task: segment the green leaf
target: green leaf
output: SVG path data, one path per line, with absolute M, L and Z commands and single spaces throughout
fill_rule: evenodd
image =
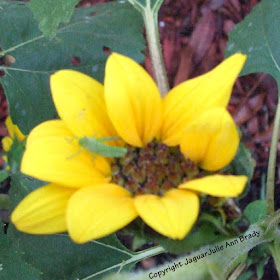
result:
M 9 177 L 9 172 L 6 170 L 1 170 L 0 173 L 0 183 L 1 183 Z
M 133 238 L 132 249 L 133 250 L 135 251 L 136 250 L 141 247 L 148 242 L 147 241 L 147 240 L 140 235 L 136 235 L 136 233 Z
M 229 36 L 229 41 L 227 46 L 226 57 L 237 52 L 241 52 L 247 55 L 248 58 L 241 74 L 243 75 L 256 72 L 263 72 L 268 73 L 274 77 L 280 86 L 280 50 L 279 46 L 280 36 L 280 16 L 279 18 L 280 10 L 280 1 L 270 0 L 263 0 L 255 6 L 250 14 L 240 23 L 234 29 Z
M 7 153 L 8 163 L 9 168 L 10 166 L 10 174 L 13 174 L 18 172 L 20 168 L 20 165 L 21 161 L 25 148 L 25 141 L 21 142 L 17 142 L 19 141 L 15 138 L 13 141 L 12 145 Z
M 0 192 L 0 211 L 1 209 L 3 210 L 7 210 L 9 209 L 9 205 L 10 201 L 9 196 L 5 194 L 1 194 Z
M 271 255 L 271 253 L 268 247 L 268 244 L 263 244 L 253 249 L 249 254 L 247 262 L 247 267 L 251 266 L 252 264 L 256 264 L 261 265 L 264 267 L 268 262 Z
M 82 245 L 75 244 L 66 234 L 46 235 L 40 236 L 25 234 L 18 231 L 11 225 L 7 231 L 14 244 L 21 253 L 24 260 L 39 270 L 43 272 L 42 280 L 79 279 L 97 279 L 109 273 L 128 270 L 136 263 L 133 260 L 134 255 L 119 242 L 114 234 L 105 238 Z
M 252 157 L 250 150 L 246 148 L 244 144 L 240 143 L 238 150 L 236 155 L 230 164 L 223 169 L 223 173 L 228 173 L 238 175 L 246 175 L 248 178 L 248 182 L 244 191 L 240 197 L 239 198 L 239 199 L 245 197 L 248 192 L 249 192 L 250 188 L 250 182 L 253 176 L 256 163 L 254 159 Z
M 56 36 L 51 40 L 44 38 L 40 31 L 31 11 L 25 3 L 20 2 L 0 0 L 0 13 L 1 23 L 0 28 L 1 48 L 0 55 L 11 55 L 16 61 L 9 66 L 0 66 L 6 72 L 1 81 L 7 96 L 11 116 L 15 124 L 17 124 L 22 132 L 27 135 L 34 126 L 46 120 L 55 118 L 57 115 L 52 100 L 49 87 L 49 78 L 51 74 L 60 69 L 74 69 L 86 73 L 103 83 L 105 62 L 108 56 L 106 52 L 108 48 L 112 51 L 124 54 L 139 62 L 143 62 L 144 56 L 142 52 L 145 46 L 142 34 L 143 22 L 140 15 L 130 4 L 119 1 L 85 8 L 76 8 L 73 16 L 68 24 L 63 24 L 58 28 Z M 80 64 L 75 66 L 70 60 L 74 57 L 80 58 Z
M 66 0 L 68 1 L 62 0 L 31 0 L 29 5 L 31 9 L 34 14 L 35 19 L 39 22 L 39 27 L 45 36 L 50 37 L 54 37 L 55 33 L 58 26 L 61 22 L 68 23 L 73 13 L 74 7 L 80 0 Z
M 253 176 L 256 163 L 254 159 L 252 157 L 250 150 L 246 148 L 244 144 L 240 143 L 239 147 L 236 155 L 229 166 L 225 167 L 225 169 L 230 169 L 233 174 L 240 175 L 245 175 L 247 176 L 249 181 L 251 180 Z
M 264 274 L 264 265 L 262 264 L 257 264 L 257 270 L 256 268 L 257 272 L 257 279 L 260 279 L 258 280 L 262 279 L 262 278 Z
M 11 187 L 9 191 L 10 203 L 10 209 L 13 210 L 18 203 L 26 196 L 31 192 L 36 189 L 46 184 L 47 183 L 38 180 L 32 177 L 30 177 L 19 172 L 18 172 L 11 175 Z
M 252 278 L 250 277 L 254 274 L 253 273 L 252 271 L 248 271 L 246 272 L 239 277 L 238 276 L 238 280 L 248 280 Z
M 11 243 L 8 237 L 4 234 L 3 229 L 3 225 L 0 221 L 0 227 L 1 225 L 0 232 L 0 279 L 9 279 L 32 280 L 38 280 L 42 279 L 41 276 L 41 272 L 36 269 L 22 260 L 20 255 L 15 247 Z
M 256 200 L 247 205 L 247 206 L 244 211 L 244 213 L 252 224 L 265 219 L 266 217 L 266 201 L 264 200 Z

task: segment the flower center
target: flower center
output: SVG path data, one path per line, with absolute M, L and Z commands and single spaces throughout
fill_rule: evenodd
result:
M 167 145 L 154 141 L 147 144 L 147 146 L 143 148 L 138 148 L 128 145 L 126 146 L 127 152 L 125 156 L 121 158 L 115 158 L 111 166 L 112 172 L 112 182 L 124 187 L 134 195 L 143 194 L 155 194 L 161 196 L 170 189 L 178 187 L 181 183 L 199 176 L 199 169 L 196 164 L 188 159 L 185 159 L 178 146 L 174 147 L 168 147 Z

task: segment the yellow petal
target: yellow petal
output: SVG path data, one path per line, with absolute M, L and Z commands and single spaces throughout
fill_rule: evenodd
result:
M 12 121 L 10 116 L 6 118 L 5 124 L 8 130 L 9 134 L 11 137 L 12 138 L 17 137 L 18 140 L 21 141 L 26 137 L 22 134 L 17 125 L 14 125 Z
M 118 136 L 107 114 L 104 97 L 103 86 L 98 82 L 85 74 L 71 70 L 61 70 L 52 75 L 50 81 L 52 96 L 57 110 L 62 120 L 64 120 L 68 127 L 73 133 L 74 135 L 91 137 L 95 135 L 99 137 L 106 136 Z
M 247 176 L 220 175 L 211 175 L 213 176 L 208 176 L 201 178 L 192 180 L 185 183 L 179 186 L 180 189 L 186 189 L 195 191 L 208 194 L 213 196 L 220 197 L 235 197 L 242 193 L 244 189 L 247 182 Z
M 8 152 L 10 149 L 13 143 L 13 141 L 11 137 L 7 136 L 3 138 L 1 142 L 2 142 L 2 145 L 5 152 Z
M 66 223 L 66 209 L 69 199 L 75 191 L 73 189 L 60 186 L 53 184 L 49 184 L 34 191 L 24 198 L 12 213 L 11 218 L 12 221 L 18 230 L 28 233 L 35 234 L 49 234 L 63 232 L 67 230 Z
M 19 129 L 17 125 L 14 125 L 14 131 L 17 138 L 20 142 L 24 140 L 25 136 L 26 135 L 23 135 L 21 131 Z
M 119 54 L 114 53 L 108 58 L 105 73 L 105 97 L 108 113 L 119 135 L 128 143 L 134 146 L 141 147 L 159 135 L 161 123 L 162 109 L 161 107 L 162 103 L 159 91 L 155 83 L 146 71 L 139 65 L 131 59 Z
M 91 187 L 83 188 L 77 192 L 71 197 L 67 211 L 67 225 L 70 236 L 76 243 L 83 243 L 106 236 L 120 229 L 129 223 L 137 217 L 137 213 L 134 206 L 132 197 L 128 191 L 121 187 L 113 184 L 101 184 Z
M 167 192 L 162 198 L 155 195 L 143 195 L 135 197 L 135 205 L 140 217 L 152 228 L 161 234 L 174 239 L 183 239 L 191 229 L 197 218 L 199 211 L 199 200 L 197 194 L 187 191 L 175 189 Z
M 194 119 L 200 114 L 208 110 L 213 107 L 226 107 L 230 97 L 233 85 L 246 60 L 246 56 L 242 54 L 237 53 L 224 61 L 211 71 L 201 76 L 182 83 L 170 91 L 163 101 L 163 121 L 162 138 L 165 143 L 169 145 L 178 145 L 179 143 L 182 132 L 187 124 Z
M 206 170 L 213 171 L 219 170 L 231 162 L 237 151 L 239 143 L 239 136 L 234 121 L 225 108 L 215 108 L 208 111 L 195 121 L 190 124 L 185 130 L 185 132 L 181 139 L 180 148 L 185 157 L 190 159 L 200 165 L 200 167 Z
M 95 183 L 106 182 L 110 179 L 110 167 L 108 162 L 102 157 L 93 157 L 86 151 L 81 149 L 72 133 L 67 127 L 63 121 L 59 120 L 51 120 L 43 123 L 34 128 L 31 132 L 27 140 L 26 150 L 23 156 L 21 167 L 21 171 L 26 174 L 42 180 L 52 182 L 71 187 L 81 187 L 91 185 Z
M 10 116 L 8 116 L 5 121 L 5 124 L 8 130 L 8 132 L 11 138 L 14 138 L 14 125 L 12 121 Z

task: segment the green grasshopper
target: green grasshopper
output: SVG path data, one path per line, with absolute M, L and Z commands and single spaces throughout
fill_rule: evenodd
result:
M 99 155 L 105 157 L 122 157 L 126 154 L 127 150 L 126 148 L 118 147 L 111 146 L 103 143 L 103 142 L 110 141 L 119 140 L 122 138 L 118 137 L 103 137 L 99 138 L 91 137 L 83 137 L 78 139 L 78 142 L 80 146 L 88 151 Z M 75 154 L 70 157 L 71 158 L 75 156 L 76 156 L 82 152 L 82 150 Z
M 85 149 L 89 151 L 100 155 L 104 157 L 122 157 L 127 153 L 127 149 L 126 148 L 118 147 L 111 146 L 103 143 L 103 142 L 116 140 L 120 140 L 120 137 L 103 137 L 99 138 L 81 137 L 78 142 L 80 146 L 84 147 Z

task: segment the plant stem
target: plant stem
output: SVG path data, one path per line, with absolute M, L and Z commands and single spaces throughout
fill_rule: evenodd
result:
M 271 215 L 274 211 L 274 195 L 275 175 L 275 171 L 277 152 L 278 140 L 279 136 L 280 122 L 280 100 L 278 100 L 278 103 L 275 118 L 273 132 L 272 137 L 269 158 L 267 175 L 266 194 L 267 210 L 267 214 Z
M 269 246 L 268 246 L 272 255 L 275 265 L 278 275 L 279 280 L 280 278 L 280 260 L 279 251 L 275 248 L 274 244 L 269 244 Z
M 245 263 L 241 263 L 241 264 L 237 266 L 237 267 L 228 279 L 229 280 L 234 280 L 238 279 L 238 278 L 241 274 L 245 268 L 246 266 L 246 264 Z
M 146 7 L 142 12 L 143 17 L 145 25 L 148 45 L 149 50 L 152 62 L 153 70 L 158 87 L 163 98 L 167 94 L 169 90 L 169 86 L 163 58 L 162 52 L 159 35 L 158 24 L 158 12 L 153 9 L 149 6 Z
M 162 247 L 160 246 L 155 246 L 157 247 L 150 248 L 146 250 L 144 250 L 139 253 L 133 257 L 131 257 L 133 258 L 129 261 L 132 262 L 136 260 L 138 261 L 141 260 L 155 256 L 165 252 L 167 251 Z
M 268 217 L 263 221 L 262 226 L 266 232 L 266 233 L 272 231 L 276 229 L 280 221 L 280 210 L 279 208 L 276 212 L 272 213 L 272 215 Z

